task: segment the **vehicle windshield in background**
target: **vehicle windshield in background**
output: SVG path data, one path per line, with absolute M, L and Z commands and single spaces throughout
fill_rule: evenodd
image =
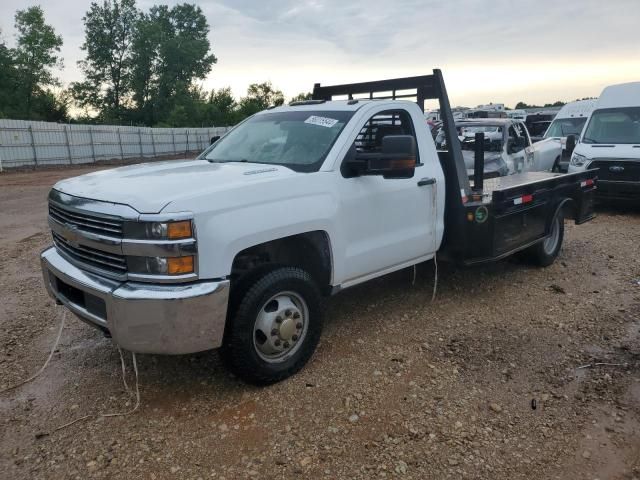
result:
M 555 119 L 549 127 L 543 138 L 562 137 L 566 137 L 569 135 L 574 135 L 579 136 L 586 121 L 587 117 L 578 117 L 574 118 Z
M 469 126 L 456 126 L 461 143 L 462 150 L 475 150 L 475 137 L 476 133 L 484 133 L 484 151 L 502 151 L 503 143 L 503 127 L 495 125 L 473 125 Z
M 535 137 L 542 137 L 550 125 L 551 121 L 537 121 L 539 122 L 534 122 L 530 124 L 528 129 L 530 136 Z
M 333 144 L 352 115 L 351 111 L 304 111 L 277 112 L 260 114 L 253 117 L 241 124 L 215 143 L 198 157 L 213 162 L 242 162 L 283 165 L 296 171 L 305 172 L 318 171 Z
M 484 133 L 484 151 L 501 151 L 503 142 L 503 133 L 502 126 L 494 125 L 457 125 L 456 128 L 462 149 L 473 149 L 475 144 L 475 134 L 480 132 Z M 447 149 L 444 128 L 440 128 L 435 138 L 436 149 Z
M 640 107 L 626 107 L 622 108 L 614 108 L 597 110 L 593 112 L 590 120 L 585 130 L 581 142 L 589 144 L 640 144 Z

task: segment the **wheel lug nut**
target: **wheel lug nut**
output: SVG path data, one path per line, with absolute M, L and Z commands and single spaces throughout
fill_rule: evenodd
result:
M 297 330 L 298 329 L 301 329 L 303 326 L 302 322 L 298 322 L 296 325 Z
M 294 320 L 295 319 L 299 319 L 301 315 L 300 314 L 299 312 L 295 312 L 293 315 Z
M 288 317 L 290 317 L 292 314 L 291 310 L 286 310 L 285 312 L 285 316 Z
M 297 341 L 298 339 L 298 335 L 294 335 L 296 334 L 292 335 L 291 339 L 293 340 L 291 341 Z
M 275 340 L 274 344 L 276 345 L 274 346 L 280 346 L 281 343 L 279 339 Z
M 274 328 L 273 330 L 272 328 L 271 335 L 274 336 L 278 334 L 278 330 Z
M 283 348 L 288 348 L 290 346 L 289 343 L 290 342 L 284 342 L 283 346 L 285 347 Z
M 276 319 L 276 323 L 280 324 L 280 322 L 281 324 L 283 320 L 282 317 L 278 316 Z

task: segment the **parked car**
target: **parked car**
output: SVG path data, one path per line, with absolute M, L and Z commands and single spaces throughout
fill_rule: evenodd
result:
M 559 139 L 550 139 L 532 143 L 527 129 L 524 123 L 514 119 L 505 118 L 501 119 L 481 119 L 458 121 L 456 127 L 461 144 L 466 166 L 471 176 L 473 173 L 474 163 L 475 133 L 484 132 L 485 170 L 485 177 L 503 176 L 528 171 L 552 171 L 560 160 L 562 149 Z M 446 138 L 442 129 L 440 134 L 436 138 L 436 148 L 442 148 L 446 146 Z
M 598 198 L 619 201 L 640 201 L 640 81 L 609 86 L 604 89 L 587 121 L 580 136 L 579 141 L 572 153 L 568 172 L 578 172 L 598 168 L 599 185 L 597 194 Z
M 544 134 L 545 139 L 552 138 L 556 138 L 561 140 L 563 151 L 559 165 L 559 170 L 563 172 L 567 171 L 571 154 L 572 153 L 567 151 L 566 145 L 568 136 L 572 135 L 577 139 L 580 135 L 587 119 L 595 107 L 596 100 L 584 100 L 569 103 L 563 106 Z
M 311 358 L 321 335 L 323 296 L 438 256 L 466 265 L 493 261 L 520 251 L 540 266 L 551 265 L 562 247 L 565 214 L 581 223 L 591 219 L 595 174 L 591 171 L 562 175 L 534 171 L 499 179 L 484 189 L 481 175 L 471 187 L 440 70 L 429 76 L 314 88 L 314 99 L 262 111 L 232 129 L 194 160 L 159 162 L 101 171 L 58 182 L 49 193 L 49 219 L 54 245 L 40 255 L 45 284 L 50 294 L 86 322 L 109 334 L 118 346 L 136 352 L 176 355 L 221 347 L 224 364 L 243 379 L 258 384 L 274 383 L 295 373 Z M 449 151 L 437 152 L 423 116 L 425 99 L 439 99 Z M 419 104 L 401 100 L 331 100 L 334 95 L 349 97 L 414 88 Z

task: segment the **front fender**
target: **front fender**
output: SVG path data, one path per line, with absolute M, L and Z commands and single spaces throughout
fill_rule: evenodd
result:
M 230 274 L 233 261 L 237 254 L 247 248 L 270 241 L 312 231 L 326 231 L 331 242 L 334 231 L 334 220 L 338 206 L 329 194 L 308 194 L 308 195 L 263 202 L 259 204 L 253 204 L 226 211 L 204 214 L 196 217 L 199 254 L 199 278 L 225 278 Z

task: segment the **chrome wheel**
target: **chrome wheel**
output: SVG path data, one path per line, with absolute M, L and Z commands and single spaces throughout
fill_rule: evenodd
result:
M 265 361 L 271 363 L 276 363 L 284 361 L 297 351 L 302 343 L 307 332 L 307 325 L 309 314 L 307 305 L 303 298 L 295 292 L 287 291 L 276 294 L 272 297 L 259 309 L 253 331 L 253 344 L 258 355 Z
M 544 240 L 543 244 L 543 248 L 544 252 L 548 255 L 553 255 L 557 247 L 559 241 L 560 235 L 560 217 L 556 216 L 553 221 L 553 223 L 550 235 Z

